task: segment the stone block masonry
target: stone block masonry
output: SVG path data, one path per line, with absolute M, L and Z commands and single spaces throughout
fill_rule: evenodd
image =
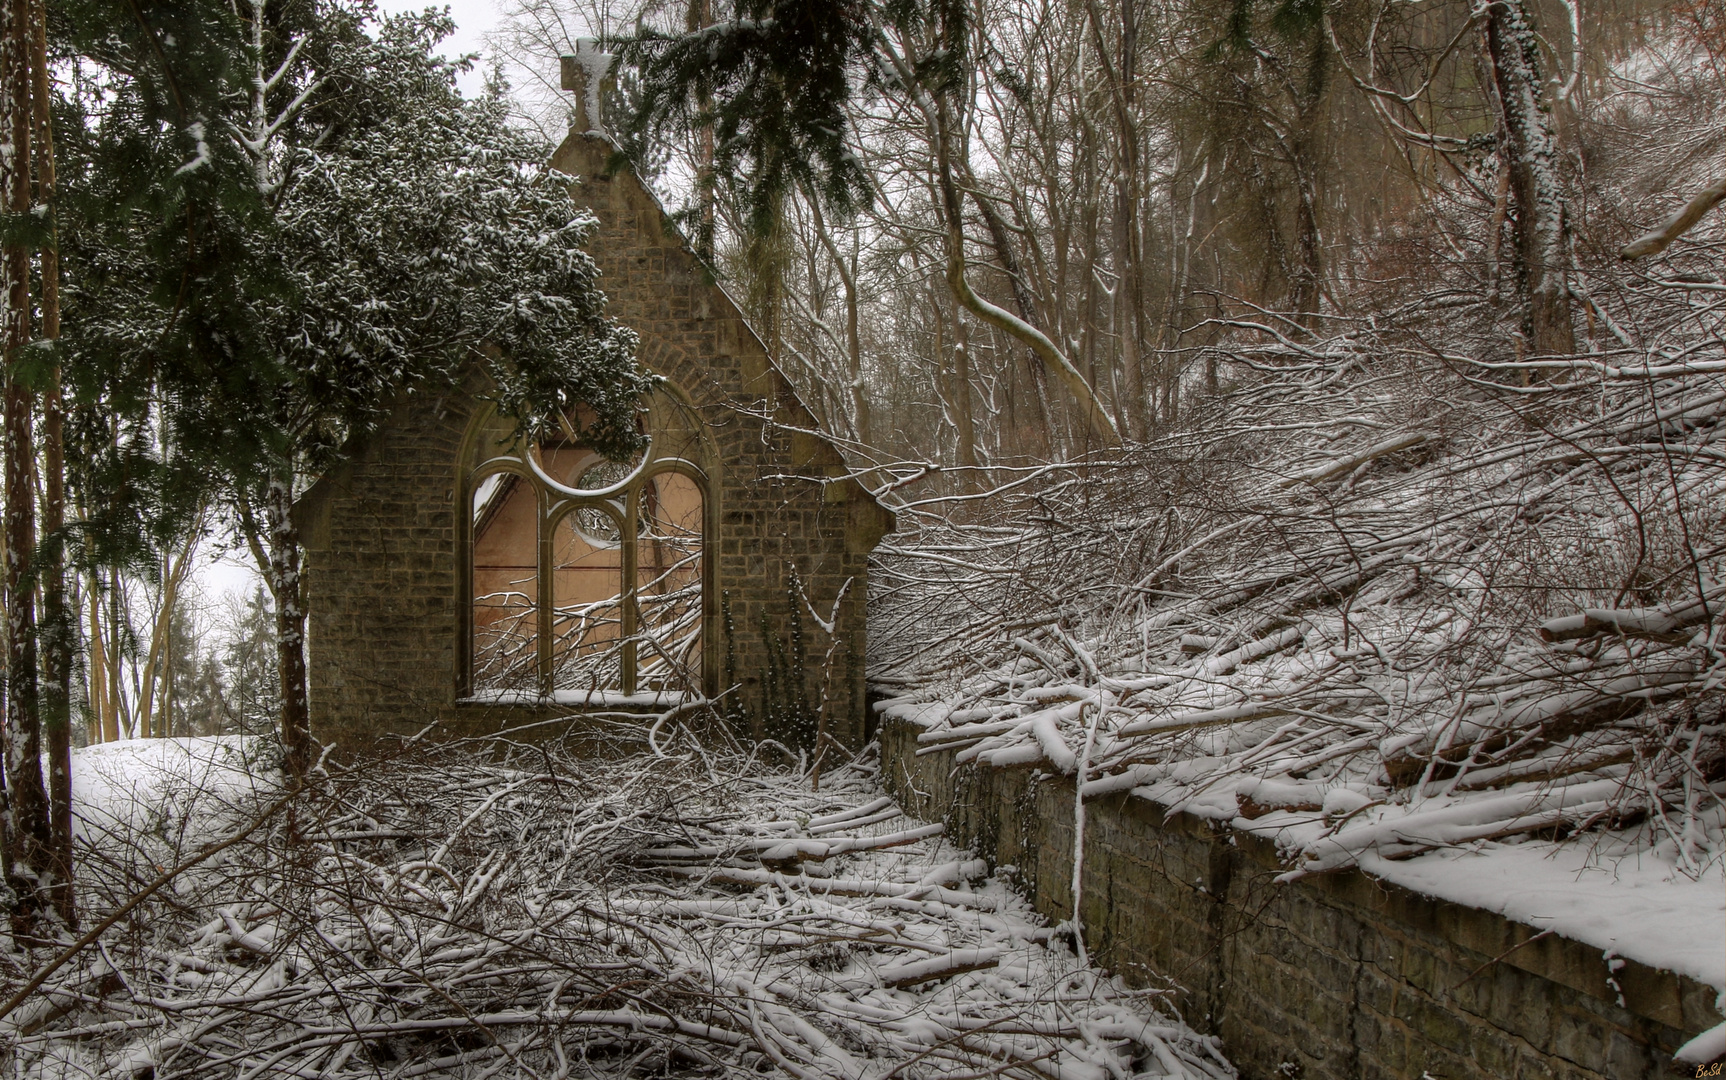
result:
M 825 695 L 828 731 L 847 745 L 862 742 L 866 717 L 863 682 L 868 555 L 894 520 L 857 481 L 731 301 L 673 228 L 658 203 L 631 172 L 607 173 L 612 146 L 603 139 L 573 132 L 552 158 L 552 168 L 576 180 L 573 197 L 600 222 L 588 249 L 599 269 L 610 316 L 639 332 L 641 364 L 667 380 L 699 420 L 708 483 L 702 688 L 711 695 L 736 682 L 724 703 L 755 735 L 807 743 L 809 732 L 782 732 L 787 702 L 802 702 L 806 728 Z M 386 733 L 411 734 L 434 722 L 446 734 L 474 734 L 544 722 L 541 732 L 566 731 L 555 722 L 579 710 L 566 705 L 483 705 L 462 701 L 467 604 L 460 556 L 462 445 L 487 388 L 477 372 L 460 387 L 406 396 L 377 434 L 303 496 L 295 510 L 306 548 L 312 721 L 316 737 L 356 745 Z M 788 588 L 793 572 L 822 620 L 849 580 L 836 624 L 837 647 L 819 628 L 807 610 L 795 610 Z M 791 625 L 800 623 L 805 658 L 800 670 L 788 669 Z
M 1611 971 L 1599 950 L 1480 910 L 1430 898 L 1350 870 L 1275 885 L 1283 867 L 1270 841 L 1182 813 L 1165 821 L 1163 807 L 1125 794 L 1088 801 L 1081 919 L 1093 960 L 1138 985 L 1174 985 L 1181 1014 L 1198 1029 L 1219 1034 L 1244 1080 L 1645 1080 L 1693 1074 L 1674 1068 L 1670 1056 L 1687 1037 L 1720 1023 L 1714 988 L 1627 960 Z M 1032 771 L 955 766 L 951 750 L 916 756 L 918 727 L 891 719 L 880 730 L 885 779 L 909 813 L 947 823 L 949 836 L 1014 874 L 1041 914 L 1056 922 L 1071 918 L 1073 781 Z

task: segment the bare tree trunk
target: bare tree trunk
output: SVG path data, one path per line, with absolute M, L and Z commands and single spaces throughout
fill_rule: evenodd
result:
M 306 615 L 302 595 L 299 538 L 292 517 L 292 479 L 277 476 L 270 479 L 266 507 L 270 587 L 275 596 L 279 679 L 281 692 L 281 736 L 284 748 L 283 770 L 291 782 L 303 782 L 310 765 L 311 742 L 305 652 Z
M 72 622 L 65 602 L 67 587 L 61 536 L 65 513 L 63 414 L 60 370 L 51 373 L 43 404 L 43 487 L 42 532 L 48 542 L 42 557 L 41 584 L 43 602 L 41 716 L 49 768 L 48 783 L 51 854 L 55 868 L 54 908 L 69 927 L 77 924 L 72 877 L 72 831 L 70 756 L 71 683 L 73 652 Z M 31 5 L 31 68 L 38 207 L 47 210 L 50 230 L 54 228 L 56 177 L 53 149 L 44 1 L 35 0 Z M 52 233 L 40 256 L 42 338 L 53 341 L 60 336 L 58 253 Z
M 1099 60 L 1108 83 L 1116 119 L 1118 156 L 1114 221 L 1114 243 L 1118 280 L 1114 297 L 1116 330 L 1119 337 L 1121 381 L 1117 409 L 1125 417 L 1126 434 L 1142 439 L 1149 431 L 1150 421 L 1143 361 L 1143 267 L 1139 213 L 1141 195 L 1139 135 L 1136 112 L 1137 0 L 1121 0 L 1119 48 L 1119 64 L 1112 63 L 1103 33 L 1104 18 L 1097 0 L 1088 0 L 1087 11 Z
M 1313 163 L 1302 145 L 1296 152 L 1295 258 L 1292 268 L 1289 296 L 1289 306 L 1303 325 L 1312 326 L 1319 307 L 1321 273 L 1321 252 L 1317 211 L 1318 198 L 1315 179 L 1311 174 Z
M 696 158 L 696 195 L 700 209 L 696 240 L 696 255 L 711 265 L 713 261 L 716 223 L 713 166 L 715 145 L 712 125 L 702 126 L 697 135 Z M 711 0 L 689 0 L 685 15 L 686 30 L 692 34 L 713 24 Z M 702 108 L 711 108 L 711 98 L 704 94 Z
M 15 930 L 30 934 L 36 910 L 53 884 L 48 800 L 41 769 L 42 742 L 37 685 L 37 638 L 32 555 L 35 543 L 35 495 L 30 469 L 34 452 L 32 394 L 14 379 L 8 379 L 4 395 L 6 508 L 4 533 L 8 556 L 6 569 L 7 691 L 4 736 L 13 868 L 20 879 L 20 915 L 14 920 Z M 8 252 L 5 269 L 8 280 L 7 355 L 14 356 L 21 331 L 17 324 L 29 318 L 12 307 L 28 287 L 18 279 L 24 274 L 22 253 Z
M 1525 288 L 1525 331 L 1531 351 L 1539 355 L 1571 354 L 1576 350 L 1568 283 L 1568 242 L 1565 204 L 1548 116 L 1541 106 L 1543 89 L 1537 42 L 1522 0 L 1489 0 L 1478 9 L 1499 117 L 1500 153 L 1509 166 L 1511 192 L 1515 201 L 1514 231 Z
M 126 735 L 133 727 L 127 714 L 122 689 L 122 644 L 119 577 L 117 570 L 111 570 L 109 577 L 109 611 L 110 645 L 106 693 L 110 740 L 117 741 Z
M 118 729 L 109 703 L 108 684 L 108 662 L 106 636 L 102 629 L 99 591 L 95 578 L 90 576 L 88 588 L 88 604 L 90 624 L 88 672 L 89 697 L 92 715 L 90 742 L 116 741 L 118 734 L 110 734 Z
M 1041 330 L 978 296 L 966 281 L 962 207 L 954 175 L 950 107 L 944 96 L 936 103 L 937 178 L 940 186 L 945 222 L 948 284 L 958 302 L 979 319 L 1028 347 L 1060 381 L 1079 407 L 1090 434 L 1104 446 L 1118 445 L 1120 441 L 1115 425 L 1097 394 L 1062 351 Z
M 164 684 L 171 675 L 171 626 L 180 597 L 180 591 L 190 573 L 193 558 L 202 530 L 203 515 L 201 508 L 184 546 L 177 554 L 171 550 L 165 555 L 161 590 L 151 627 L 150 645 L 141 677 L 141 687 L 138 703 L 138 722 L 141 737 L 149 737 L 154 731 L 165 737 L 172 734 L 166 726 L 172 722 L 166 712 L 161 712 L 159 721 L 157 705 L 158 681 Z M 164 690 L 162 698 L 165 705 L 167 698 Z
M 971 188 L 972 201 L 982 217 L 1010 288 L 1018 314 L 1027 323 L 1037 327 L 1043 325 L 1037 314 L 1035 300 L 1028 288 L 1023 270 L 1011 241 L 1010 235 L 1004 219 L 990 200 L 978 193 L 975 179 L 970 177 L 967 169 L 968 182 Z
M 846 322 L 846 339 L 848 391 L 853 429 L 860 443 L 870 445 L 870 418 L 863 374 L 860 323 L 860 300 L 858 282 L 858 240 L 854 231 L 852 252 L 849 260 L 842 254 L 827 228 L 817 198 L 807 199 L 816 234 L 837 269 L 844 291 Z
M 1321 179 L 1319 173 L 1325 124 L 1324 106 L 1331 58 L 1330 43 L 1322 36 L 1315 35 L 1306 73 L 1296 106 L 1296 129 L 1290 152 L 1290 161 L 1295 177 L 1295 261 L 1293 266 L 1289 302 L 1303 324 L 1311 326 L 1320 306 L 1323 271 L 1319 213 Z
M 932 279 L 930 286 L 930 309 L 932 320 L 931 353 L 936 363 L 935 389 L 955 430 L 955 458 L 961 466 L 975 466 L 977 462 L 974 418 L 970 410 L 968 343 L 962 316 L 955 308 L 952 314 L 954 328 L 953 365 L 950 370 L 946 363 L 947 341 L 946 327 L 948 312 L 939 288 Z
M 871 424 L 868 400 L 865 391 L 860 324 L 860 299 L 857 278 L 859 270 L 857 239 L 854 235 L 850 266 L 846 267 L 843 259 L 835 260 L 842 268 L 842 277 L 846 293 L 846 336 L 849 367 L 849 389 L 853 413 L 853 421 L 859 442 L 869 446 L 871 437 Z
M 1007 279 L 1017 313 L 1026 325 L 1039 332 L 1048 324 L 1039 317 L 1037 303 L 1027 284 L 1027 279 L 1017 255 L 1005 220 L 990 200 L 979 193 L 979 186 L 967 167 L 966 174 L 973 201 L 985 223 L 992 247 Z M 1051 449 L 1057 442 L 1055 423 L 1049 411 L 1045 393 L 1041 392 L 1044 369 L 1049 359 L 1032 344 L 1027 350 L 1027 369 L 1040 391 L 1036 398 L 1044 441 Z M 1008 330 L 1008 336 L 1027 344 L 1027 339 Z M 965 443 L 974 450 L 975 439 Z M 962 318 L 955 312 L 956 324 Z M 967 351 L 967 369 L 970 355 Z
M 41 722 L 37 697 L 37 648 L 33 567 L 36 539 L 34 470 L 34 395 L 9 369 L 4 395 L 6 509 L 4 535 L 6 545 L 7 679 L 5 762 L 9 783 L 13 869 L 19 879 L 20 904 L 13 921 L 15 935 L 28 936 L 35 932 L 36 918 L 55 887 L 47 796 L 41 770 Z M 30 0 L 6 0 L 6 29 L 0 40 L 0 107 L 11 143 L 11 154 L 1 155 L 7 211 L 21 218 L 31 210 Z M 5 357 L 10 366 L 30 340 L 29 249 L 16 241 L 4 249 L 5 309 L 4 319 Z
M 977 441 L 971 377 L 971 366 L 968 334 L 962 313 L 956 310 L 953 314 L 954 337 L 952 383 L 951 395 L 953 400 L 958 437 L 957 442 L 957 460 L 962 467 L 975 468 L 979 463 L 976 448 Z M 967 476 L 963 482 L 967 488 L 980 482 L 976 476 Z
M 1097 389 L 1107 383 L 1112 391 L 1112 419 L 1118 431 L 1129 430 L 1124 420 L 1117 379 L 1118 369 L 1111 356 L 1102 358 L 1105 314 L 1099 299 L 1103 290 L 1098 267 L 1108 261 L 1101 235 L 1102 199 L 1093 197 L 1083 200 L 1076 214 L 1077 261 L 1084 269 L 1074 330 L 1061 345 L 1077 353 L 1073 358 L 1091 387 Z M 1076 126 L 1075 165 L 1079 190 L 1098 193 L 1106 189 L 1103 171 L 1099 166 L 1102 140 L 1090 109 L 1080 111 Z

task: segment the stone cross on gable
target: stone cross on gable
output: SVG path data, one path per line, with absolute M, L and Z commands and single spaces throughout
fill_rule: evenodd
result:
M 560 56 L 562 89 L 575 93 L 576 113 L 572 127 L 578 131 L 606 135 L 602 103 L 602 91 L 614 58 L 602 50 L 598 41 L 590 37 L 576 40 L 574 53 Z

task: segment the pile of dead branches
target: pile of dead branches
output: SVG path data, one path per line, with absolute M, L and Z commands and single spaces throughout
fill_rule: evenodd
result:
M 552 744 L 485 743 L 414 749 L 319 774 L 309 789 L 285 800 L 268 792 L 231 801 L 160 799 L 146 815 L 113 814 L 84 850 L 85 910 L 101 914 L 215 837 L 245 837 L 189 868 L 59 969 L 3 1021 L 8 1066 L 21 1076 L 198 1077 L 714 1076 L 873 1077 L 1232 1077 L 1213 1042 L 1076 960 L 981 863 L 942 843 L 940 826 L 909 820 L 879 790 L 871 757 L 828 770 L 817 785 L 797 767 L 732 753 L 713 755 L 668 724 L 649 748 L 599 758 Z
M 1296 872 L 1349 863 L 1365 849 L 1393 857 L 1484 838 L 1641 827 L 1645 841 L 1690 877 L 1721 857 L 1726 768 L 1721 689 L 1726 673 L 1726 359 L 1722 359 L 1723 287 L 1654 277 L 1636 282 L 1618 318 L 1599 308 L 1602 345 L 1576 358 L 1500 360 L 1484 344 L 1467 355 L 1430 344 L 1444 313 L 1431 308 L 1319 338 L 1273 319 L 1232 327 L 1236 343 L 1216 350 L 1240 382 L 1182 430 L 1124 455 L 1008 477 L 996 491 L 907 498 L 898 534 L 882 552 L 872 615 L 873 679 L 891 714 L 925 724 L 925 746 L 958 750 L 959 759 L 1076 773 L 1092 792 L 1136 788 L 1172 806 L 1230 819 L 1299 810 L 1321 826 L 1300 851 Z

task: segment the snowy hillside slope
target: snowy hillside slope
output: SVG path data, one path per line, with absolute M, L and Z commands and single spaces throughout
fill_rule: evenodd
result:
M 170 827 L 198 829 L 221 823 L 221 810 L 240 800 L 277 795 L 279 784 L 270 754 L 274 747 L 270 740 L 241 736 L 129 740 L 91 745 L 74 750 L 73 790 L 75 835 L 89 843 L 100 844 L 104 835 Z M 190 843 L 207 843 L 213 836 L 197 833 L 181 838 Z
M 1673 265 L 1615 278 L 1615 305 L 1590 304 L 1591 352 L 1571 359 L 1519 359 L 1502 340 L 1465 339 L 1454 328 L 1479 323 L 1479 303 L 1437 292 L 1395 316 L 1349 323 L 1325 339 L 1273 318 L 1233 321 L 1211 357 L 1233 381 L 1176 432 L 1124 455 L 1018 474 L 992 494 L 903 494 L 899 533 L 880 551 L 873 604 L 871 677 L 886 715 L 922 724 L 924 746 L 957 749 L 959 760 L 1077 775 L 1089 795 L 1130 789 L 1169 807 L 1274 832 L 1287 850 L 1287 878 L 1358 864 L 1431 893 L 1486 906 L 1726 988 L 1726 801 L 1726 379 L 1718 250 L 1694 273 Z
M 80 813 L 106 823 L 88 832 L 80 868 L 86 918 L 100 917 L 156 874 L 263 819 L 244 841 L 191 868 L 59 971 L 1 1025 L 10 1072 L 26 1077 L 461 1077 L 482 1075 L 869 1078 L 1010 1075 L 1090 1080 L 1166 1077 L 1219 1080 L 1235 1075 L 1213 1039 L 1192 1033 L 1152 992 L 1130 991 L 1081 963 L 985 865 L 942 841 L 942 827 L 909 820 L 880 790 L 872 757 L 811 776 L 666 732 L 646 749 L 636 728 L 611 758 L 498 740 L 424 748 L 316 774 L 309 790 L 283 804 L 275 791 L 250 792 L 227 766 L 255 747 L 225 740 L 121 742 L 78 754 L 73 769 L 92 775 Z M 43 963 L 51 951 L 6 952 L 0 964 Z M 125 812 L 125 791 L 137 790 L 141 812 Z M 12 987 L 29 972 L 3 972 Z

